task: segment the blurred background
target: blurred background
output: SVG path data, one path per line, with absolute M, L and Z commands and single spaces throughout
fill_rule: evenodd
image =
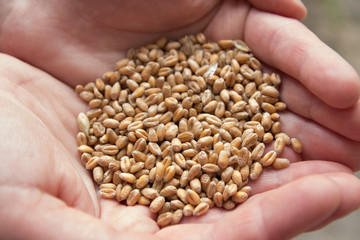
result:
M 315 1 L 311 0 L 302 0 L 308 10 L 308 17 L 302 22 L 311 30 L 324 42 L 339 53 L 342 56 L 360 73 L 360 2 L 357 0 L 319 0 Z M 360 210 L 359 210 L 317 231 L 303 234 L 293 239 L 298 240 L 320 240 L 324 239 L 329 240 L 336 240 L 340 239 L 345 240 L 356 240 L 360 239 Z M 355 174 L 360 178 L 360 171 Z
M 359 45 L 360 41 L 360 5 L 358 0 L 319 0 L 315 1 L 309 0 L 303 0 L 303 2 L 306 6 L 308 10 L 308 15 L 303 22 L 309 28 L 319 36 L 319 38 L 335 50 L 354 66 L 358 73 L 360 72 L 360 50 Z

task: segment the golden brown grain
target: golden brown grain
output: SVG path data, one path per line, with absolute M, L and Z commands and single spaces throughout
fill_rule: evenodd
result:
M 297 138 L 291 138 L 290 142 L 293 150 L 298 153 L 301 153 L 302 152 L 302 148 L 303 148 L 301 143 L 300 142 Z
M 282 169 L 288 167 L 290 165 L 290 161 L 288 159 L 284 158 L 276 158 L 273 163 L 272 166 L 275 169 Z
M 132 206 L 136 204 L 139 200 L 141 195 L 140 196 L 140 191 L 137 189 L 132 190 L 129 194 L 129 195 L 127 199 L 127 204 L 128 206 Z
M 117 199 L 119 202 L 123 200 L 126 200 L 132 190 L 132 186 L 128 184 L 127 184 L 125 185 L 121 188 L 121 190 L 119 196 Z
M 276 151 L 270 151 L 268 152 L 264 155 L 260 161 L 262 165 L 262 166 L 266 167 L 272 165 L 275 160 L 277 156 L 277 155 Z
M 200 216 L 208 212 L 209 208 L 209 204 L 205 202 L 201 202 L 194 208 L 193 215 L 196 216 Z
M 188 204 L 184 206 L 183 211 L 184 216 L 192 216 L 193 214 L 194 209 L 193 205 L 189 204 Z
M 173 218 L 173 213 L 169 212 L 165 212 L 165 213 L 160 214 L 157 219 L 157 223 L 160 227 L 164 227 L 168 225 L 172 222 Z
M 251 166 L 250 173 L 249 177 L 250 175 L 251 180 L 255 180 L 259 177 L 261 172 L 262 172 L 262 165 L 258 162 L 254 162 Z
M 285 147 L 286 142 L 285 141 L 283 137 L 279 137 L 275 140 L 273 148 L 277 155 L 280 155 L 283 151 Z
M 180 223 L 181 219 L 182 221 L 183 215 L 184 217 L 183 210 L 181 209 L 177 209 L 173 214 L 172 218 L 171 225 L 174 225 Z
M 151 203 L 149 207 L 149 208 L 152 213 L 156 213 L 160 211 L 163 206 L 165 202 L 165 198 L 163 196 L 159 196 L 155 198 Z
M 187 199 L 189 203 L 195 206 L 199 204 L 200 202 L 200 196 L 195 191 L 191 189 L 187 189 L 186 192 L 187 190 Z
M 165 197 L 169 197 L 175 195 L 177 192 L 177 188 L 174 186 L 170 185 L 165 187 L 160 191 L 160 195 L 161 195 Z
M 279 112 L 286 109 L 286 104 L 280 101 L 279 87 L 281 82 L 280 75 L 263 73 L 261 69 L 262 65 L 242 40 L 221 40 L 217 42 L 208 42 L 203 33 L 184 37 L 176 41 L 160 38 L 156 43 L 129 50 L 126 58 L 117 62 L 114 71 L 108 71 L 91 83 L 76 86 L 76 91 L 83 100 L 87 102 L 90 109 L 85 113 L 80 113 L 77 118 L 79 130 L 76 139 L 81 159 L 87 169 L 91 171 L 95 182 L 100 185 L 100 196 L 107 198 L 116 198 L 118 202 L 126 201 L 127 205 L 141 204 L 149 206 L 152 211 L 159 214 L 157 221 L 160 227 L 179 223 L 184 216 L 199 215 L 205 214 L 209 208 L 215 206 L 230 210 L 244 201 L 249 197 L 251 188 L 247 185 L 250 180 L 255 180 L 259 177 L 263 167 L 270 166 L 276 169 L 287 167 L 291 162 L 287 159 L 277 157 L 289 143 L 295 152 L 302 153 L 302 145 L 297 139 L 291 138 L 281 131 L 280 116 Z M 264 154 L 266 145 L 272 143 L 275 137 L 274 150 Z

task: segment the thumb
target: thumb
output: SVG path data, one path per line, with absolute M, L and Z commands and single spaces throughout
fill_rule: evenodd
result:
M 160 236 L 166 236 L 170 239 L 215 239 L 289 239 L 299 234 L 328 223 L 343 215 L 347 214 L 360 207 L 360 180 L 350 173 L 339 173 L 326 174 L 309 176 L 296 180 L 276 189 L 261 193 L 253 196 L 243 204 L 231 211 L 217 217 L 211 222 L 204 224 L 187 224 L 177 225 L 163 229 L 157 233 Z
M 329 174 L 316 175 L 302 178 L 278 188 L 265 193 L 253 196 L 253 201 L 248 201 L 249 204 L 245 204 L 216 223 L 215 232 L 221 233 L 228 229 L 238 229 L 234 232 L 235 236 L 229 236 L 228 239 L 235 239 L 237 234 L 247 235 L 248 238 L 255 239 L 289 239 L 301 233 L 326 224 L 359 208 L 360 206 L 360 180 L 352 174 L 346 173 L 327 173 Z

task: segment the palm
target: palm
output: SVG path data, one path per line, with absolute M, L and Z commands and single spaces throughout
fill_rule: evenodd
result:
M 240 231 L 251 236 L 266 237 L 256 230 L 257 222 L 262 221 L 268 224 L 265 231 L 274 238 L 282 234 L 290 236 L 330 221 L 353 209 L 356 204 L 350 201 L 343 208 L 339 199 L 348 189 L 341 189 L 345 182 L 335 178 L 350 170 L 341 165 L 323 161 L 300 162 L 281 172 L 267 171 L 254 187 L 257 195 L 249 199 L 247 203 L 230 212 L 225 212 L 217 209 L 200 218 L 188 218 L 184 222 L 189 224 L 170 227 L 159 231 L 153 216 L 144 206 L 126 207 L 113 201 L 98 199 L 90 177 L 83 167 L 75 148 L 75 135 L 77 131 L 75 120 L 78 113 L 85 110 L 86 106 L 64 82 L 72 86 L 91 81 L 101 73 L 112 68 L 113 63 L 124 55 L 125 49 L 152 41 L 162 34 L 177 38 L 189 32 L 203 31 L 213 39 L 228 38 L 247 38 L 255 51 L 270 65 L 281 68 L 276 56 L 261 56 L 261 47 L 266 48 L 257 38 L 259 33 L 244 25 L 245 22 L 267 20 L 273 16 L 252 10 L 248 16 L 250 5 L 240 1 L 236 5 L 236 21 L 221 18 L 221 12 L 234 7 L 230 1 L 220 5 L 207 1 L 208 6 L 200 9 L 196 16 L 184 22 L 181 12 L 174 15 L 172 29 L 161 23 L 122 25 L 114 24 L 111 17 L 103 18 L 109 9 L 99 9 L 96 16 L 81 16 L 88 22 L 77 23 L 87 31 L 80 30 L 74 31 L 70 23 L 78 16 L 72 15 L 81 8 L 74 7 L 68 14 L 65 21 L 53 22 L 39 21 L 39 25 L 34 26 L 35 31 L 17 33 L 33 40 L 22 44 L 13 41 L 10 48 L 10 39 L 3 38 L 4 50 L 27 61 L 62 80 L 62 82 L 40 71 L 2 55 L 1 62 L 12 70 L 2 74 L 6 81 L 0 91 L 11 93 L 1 94 L 1 100 L 4 107 L 1 111 L 9 118 L 1 120 L 7 125 L 4 135 L 8 141 L 0 147 L 7 154 L 3 165 L 7 171 L 1 178 L 2 182 L 11 178 L 14 186 L 22 186 L 15 189 L 19 202 L 5 201 L 11 204 L 17 204 L 33 214 L 40 214 L 39 222 L 47 219 L 48 215 L 40 215 L 43 211 L 56 212 L 61 209 L 61 224 L 68 222 L 69 227 L 80 230 L 84 237 L 109 236 L 115 231 L 154 233 L 164 236 L 175 238 L 179 236 L 208 236 L 220 233 L 227 238 L 235 238 Z M 354 114 L 359 111 L 359 105 L 345 111 L 327 107 L 322 114 L 309 114 L 304 105 L 299 107 L 299 100 L 306 96 L 318 107 L 324 104 L 310 93 L 295 80 L 287 79 L 284 83 L 283 99 L 287 102 L 291 111 L 284 114 L 284 131 L 304 142 L 306 151 L 302 154 L 302 159 L 324 159 L 347 164 L 354 169 L 358 169 L 359 138 L 355 133 L 359 131 Z M 278 223 L 289 224 L 288 220 L 299 211 L 289 206 L 282 206 L 289 201 L 300 205 L 312 212 L 300 219 L 295 230 L 276 233 Z M 339 126 L 327 121 L 328 117 L 341 111 L 353 116 L 354 122 L 346 126 Z M 299 196 L 309 195 L 313 199 L 325 199 L 332 194 L 339 194 L 337 201 L 329 201 L 326 205 L 316 200 L 305 205 Z M 39 40 L 36 30 L 50 29 L 42 24 L 52 24 L 61 30 L 45 32 Z M 334 172 L 331 179 L 326 175 L 295 180 L 310 173 Z M 296 22 L 283 18 L 273 17 L 282 25 L 286 25 L 288 21 L 298 27 Z M 32 209 L 37 203 L 28 200 L 35 197 L 43 199 L 41 207 Z M 289 214 L 280 220 L 275 217 L 280 208 Z M 342 177 L 353 183 L 353 187 L 360 188 L 349 174 Z M 146 16 L 137 15 L 140 23 L 148 21 Z M 58 223 L 49 220 L 50 228 L 56 229 Z M 320 89 L 310 86 L 310 90 L 321 95 Z M 267 191 L 285 183 L 289 184 L 274 191 Z M 319 96 L 332 103 L 331 96 Z M 291 69 L 286 73 L 300 78 Z M 298 156 L 288 155 L 295 161 L 301 160 Z M 328 208 L 334 208 L 333 214 L 327 215 Z M 242 224 L 238 227 L 236 219 L 243 219 Z M 341 151 L 333 147 L 339 145 L 345 148 Z M 169 17 L 172 13 L 164 11 L 164 17 Z M 224 230 L 229 227 L 237 229 L 232 232 Z M 86 27 L 86 24 L 96 24 L 95 28 Z M 313 184 L 311 190 L 306 186 L 309 181 Z M 330 181 L 336 181 L 339 187 L 334 187 Z M 130 28 L 135 28 L 136 32 L 126 32 Z M 323 190 L 327 194 L 319 193 L 320 185 Z M 53 46 L 64 46 L 61 50 Z M 34 49 L 41 52 L 34 55 Z M 86 226 L 89 232 L 81 230 Z M 315 131 L 317 138 L 311 137 Z M 101 221 L 92 216 L 100 216 Z M 308 221 L 316 216 L 316 221 Z M 318 140 L 326 138 L 327 142 Z M 61 14 L 60 19 L 65 20 Z M 316 149 L 312 148 L 316 143 Z M 284 66 L 281 70 L 286 71 Z M 260 48 L 256 49 L 258 43 Z

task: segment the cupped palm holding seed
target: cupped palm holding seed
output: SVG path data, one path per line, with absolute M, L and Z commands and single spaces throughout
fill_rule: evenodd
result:
M 115 1 L 107 5 L 93 1 L 62 2 L 48 1 L 31 5 L 32 1 L 4 1 L 0 3 L 2 28 L 0 34 L 0 51 L 30 63 L 27 64 L 5 54 L 1 54 L 1 120 L 3 141 L 0 148 L 2 152 L 0 199 L 3 207 L 0 211 L 1 235 L 5 238 L 49 239 L 149 238 L 194 238 L 223 237 L 229 239 L 242 238 L 288 238 L 302 232 L 320 227 L 358 208 L 360 187 L 358 179 L 351 172 L 359 169 L 359 111 L 359 79 L 355 71 L 339 56 L 323 44 L 298 21 L 283 16 L 303 18 L 305 11 L 296 1 L 273 1 L 275 8 L 270 10 L 266 1 L 205 1 L 194 4 L 182 0 L 179 6 L 160 1 Z M 288 104 L 288 112 L 281 114 L 283 131 L 301 140 L 305 148 L 301 156 L 290 153 L 283 155 L 296 162 L 287 169 L 280 171 L 265 171 L 253 186 L 254 194 L 246 203 L 230 212 L 214 208 L 205 216 L 187 218 L 182 224 L 159 230 L 152 214 L 143 206 L 126 207 L 114 201 L 98 200 L 91 178 L 83 167 L 76 150 L 75 136 L 77 128 L 75 119 L 78 113 L 86 110 L 86 106 L 72 89 L 77 84 L 92 81 L 103 72 L 112 69 L 115 62 L 125 55 L 125 49 L 153 41 L 163 35 L 175 39 L 183 35 L 203 31 L 211 40 L 228 39 L 244 39 L 262 62 L 283 72 L 282 94 L 281 99 Z M 315 160 L 303 162 L 298 160 Z
M 285 104 L 278 99 L 281 80 L 277 74 L 262 74 L 261 63 L 254 57 L 246 44 L 240 40 L 221 40 L 217 43 L 209 42 L 202 33 L 186 36 L 176 41 L 169 41 L 163 37 L 152 44 L 128 51 L 128 57 L 116 63 L 116 70 L 104 73 L 103 78 L 75 88 L 81 98 L 89 104 L 89 111 L 78 115 L 79 132 L 77 136 L 78 149 L 85 167 L 93 173 L 94 180 L 99 186 L 100 196 L 107 199 L 115 198 L 119 202 L 126 202 L 128 206 L 138 204 L 149 206 L 152 213 L 158 213 L 157 223 L 162 227 L 179 223 L 183 216 L 202 215 L 215 205 L 230 210 L 247 199 L 251 190 L 247 181 L 258 179 L 263 167 L 272 166 L 278 170 L 289 166 L 290 162 L 284 158 L 279 158 L 286 144 L 291 145 L 295 152 L 302 153 L 302 145 L 296 138 L 292 138 L 281 132 L 280 116 L 278 112 L 286 109 Z M 274 138 L 273 149 L 264 155 L 265 144 L 271 144 Z

